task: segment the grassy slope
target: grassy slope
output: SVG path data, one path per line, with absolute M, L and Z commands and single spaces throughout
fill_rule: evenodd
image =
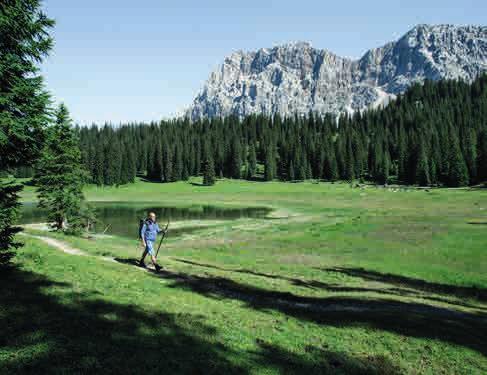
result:
M 161 184 L 144 183 L 118 188 L 87 188 L 86 195 L 92 201 L 139 201 L 173 205 L 209 204 L 216 205 L 269 206 L 275 208 L 275 220 L 243 220 L 215 225 L 183 236 L 169 238 L 161 260 L 167 270 L 159 276 L 142 272 L 127 263 L 138 254 L 134 241 L 115 237 L 91 240 L 57 236 L 92 254 L 114 256 L 119 262 L 106 262 L 97 258 L 71 256 L 49 248 L 30 238 L 15 260 L 22 267 L 9 276 L 1 304 L 0 317 L 10 322 L 0 353 L 0 360 L 10 369 L 25 369 L 24 364 L 48 369 L 52 366 L 78 371 L 108 369 L 125 372 L 146 367 L 146 372 L 165 370 L 190 372 L 196 368 L 211 368 L 216 372 L 244 372 L 415 373 L 456 373 L 473 374 L 487 371 L 487 277 L 486 226 L 467 223 L 487 221 L 487 191 L 445 190 L 396 192 L 380 189 L 350 189 L 349 185 L 264 183 L 222 181 L 210 188 L 185 183 Z M 32 200 L 33 188 L 27 188 L 23 200 Z

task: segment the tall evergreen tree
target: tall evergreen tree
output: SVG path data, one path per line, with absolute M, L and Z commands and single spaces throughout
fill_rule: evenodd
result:
M 428 186 L 431 184 L 430 175 L 430 167 L 423 142 L 422 141 L 419 150 L 418 160 L 416 170 L 416 181 L 419 185 L 424 186 Z
M 241 176 L 241 168 L 242 164 L 241 153 L 241 145 L 239 139 L 236 137 L 234 137 L 231 148 L 229 166 L 230 164 L 230 175 L 232 178 L 239 179 Z
M 264 177 L 265 181 L 271 181 L 275 178 L 276 174 L 276 161 L 274 149 L 273 145 L 269 145 L 267 149 L 265 161 L 264 166 Z
M 109 186 L 114 185 L 120 184 L 121 171 L 122 163 L 122 154 L 120 151 L 121 148 L 119 140 L 115 134 L 111 134 L 111 138 L 107 144 L 105 149 L 104 172 L 104 183 Z
M 164 167 L 163 162 L 163 154 L 162 150 L 161 141 L 159 137 L 155 141 L 153 151 L 154 149 L 154 153 L 152 157 L 150 174 L 150 178 L 156 181 L 162 182 L 165 181 Z
M 174 165 L 172 179 L 174 181 L 178 181 L 182 179 L 183 169 L 182 144 L 178 143 L 177 143 L 174 150 Z
M 477 182 L 487 182 L 487 128 L 481 132 L 479 137 L 477 147 Z
M 103 143 L 99 142 L 97 147 L 95 156 L 93 174 L 92 179 L 95 184 L 99 186 L 103 185 L 104 183 L 104 172 L 105 156 Z
M 468 170 L 462 153 L 458 144 L 458 140 L 454 138 L 453 143 L 451 148 L 449 161 L 450 169 L 449 167 L 448 185 L 452 187 L 456 187 L 468 185 L 469 180 L 468 177 Z
M 165 182 L 169 182 L 174 181 L 173 170 L 173 154 L 171 148 L 168 144 L 169 143 L 165 142 L 162 150 L 163 158 L 162 157 L 163 163 L 163 170 L 164 180 Z
M 121 165 L 120 184 L 126 184 L 135 182 L 136 167 L 134 158 L 134 154 L 129 144 L 125 141 L 121 150 L 122 155 L 121 160 Z
M 42 12 L 40 1 L 36 0 L 18 0 L 16 1 L 2 1 L 0 5 L 0 175 L 8 170 L 21 164 L 27 165 L 38 156 L 44 140 L 44 129 L 48 121 L 47 109 L 49 102 L 49 97 L 44 89 L 43 82 L 37 66 L 49 52 L 52 46 L 52 40 L 48 32 L 55 23 Z M 18 203 L 18 195 L 22 187 L 0 178 L 0 264 L 9 262 L 13 254 L 11 249 L 18 246 L 14 241 L 14 236 L 20 229 L 12 226 L 17 215 Z
M 290 181 L 294 181 L 296 179 L 296 175 L 293 162 L 291 159 L 291 163 L 290 161 L 289 165 L 288 180 Z
M 86 172 L 83 168 L 78 140 L 73 130 L 67 109 L 62 103 L 57 111 L 55 124 L 49 129 L 47 141 L 36 169 L 35 181 L 39 198 L 39 207 L 46 209 L 48 213 L 48 218 L 56 230 L 63 230 L 78 231 L 82 225 L 82 206 L 84 199 L 82 190 L 86 176 Z
M 249 148 L 248 157 L 248 168 L 247 179 L 250 179 L 255 176 L 257 169 L 257 159 L 256 154 L 255 145 L 252 143 Z
M 203 183 L 205 186 L 209 186 L 214 185 L 216 180 L 215 175 L 215 169 L 214 165 L 213 158 L 209 152 L 206 156 L 205 161 L 203 167 Z

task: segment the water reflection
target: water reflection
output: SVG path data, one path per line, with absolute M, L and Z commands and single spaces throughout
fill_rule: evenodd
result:
M 233 220 L 241 218 L 263 218 L 271 211 L 266 208 L 222 208 L 211 206 L 195 206 L 187 208 L 169 207 L 153 206 L 150 204 L 139 203 L 135 204 L 128 204 L 124 202 L 105 202 L 101 203 L 91 203 L 96 211 L 98 221 L 95 227 L 95 232 L 102 232 L 108 227 L 106 234 L 112 234 L 135 238 L 137 237 L 138 224 L 140 219 L 146 216 L 148 211 L 154 211 L 158 217 L 158 220 L 161 226 L 165 226 L 167 220 L 173 221 L 206 220 Z M 27 224 L 45 222 L 47 217 L 46 211 L 38 208 L 35 204 L 27 203 L 22 206 L 20 224 Z

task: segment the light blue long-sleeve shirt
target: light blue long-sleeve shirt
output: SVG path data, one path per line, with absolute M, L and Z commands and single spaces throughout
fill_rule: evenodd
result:
M 141 234 L 140 232 L 141 238 L 142 238 L 146 241 L 155 241 L 158 233 L 162 231 L 161 230 L 158 225 L 158 224 L 153 222 L 149 219 L 144 222 L 144 223 L 141 229 Z

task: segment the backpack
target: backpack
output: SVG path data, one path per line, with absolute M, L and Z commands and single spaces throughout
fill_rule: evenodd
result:
M 146 222 L 146 219 L 140 219 L 139 222 L 138 239 L 140 240 L 142 239 L 141 232 L 143 227 Z

